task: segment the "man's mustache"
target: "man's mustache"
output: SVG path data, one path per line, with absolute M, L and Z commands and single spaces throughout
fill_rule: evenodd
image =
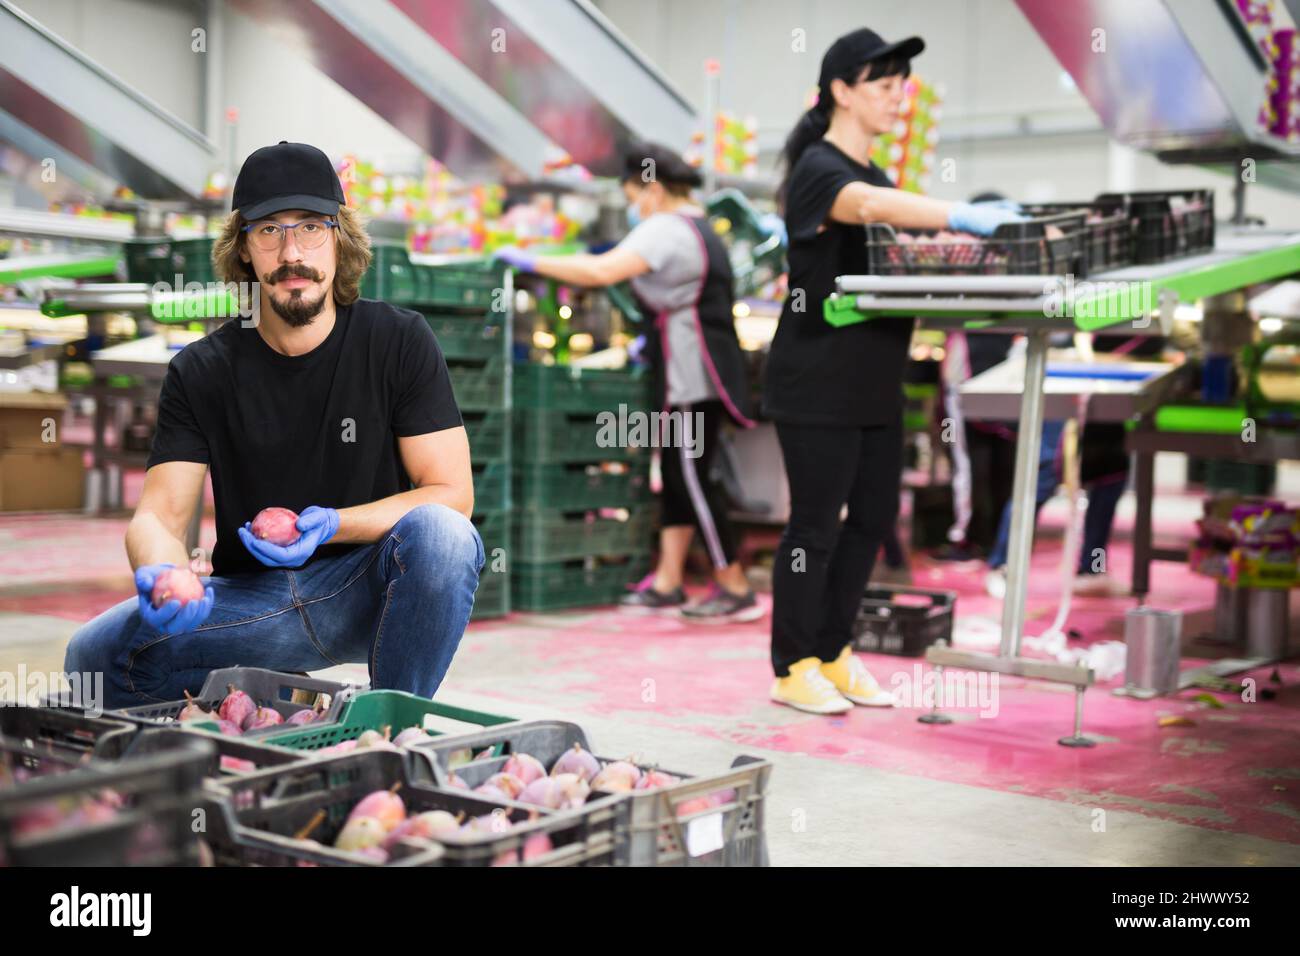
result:
M 316 282 L 321 282 L 324 278 L 323 274 L 316 270 L 305 265 L 292 265 L 286 264 L 267 274 L 263 278 L 263 282 L 269 286 L 292 277 L 301 277 Z

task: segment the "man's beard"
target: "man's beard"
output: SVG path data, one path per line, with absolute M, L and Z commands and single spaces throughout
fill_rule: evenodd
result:
M 305 299 L 302 289 L 291 290 L 289 301 L 281 302 L 268 292 L 268 298 L 274 312 L 291 327 L 302 327 L 310 324 L 323 309 L 327 292 L 323 292 L 319 298 L 313 301 Z M 317 282 L 323 281 L 324 276 L 315 270 L 304 265 L 289 266 L 285 265 L 263 277 L 263 282 L 269 287 L 290 277 L 301 277 Z
M 301 290 L 293 290 L 288 300 L 283 302 L 271 295 L 270 303 L 275 313 L 290 326 L 296 328 L 308 325 L 323 311 L 326 295 L 324 291 L 315 301 L 305 299 Z

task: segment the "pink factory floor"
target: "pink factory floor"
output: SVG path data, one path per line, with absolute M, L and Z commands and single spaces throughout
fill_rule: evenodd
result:
M 1240 676 L 1254 678 L 1256 701 L 1243 702 L 1241 694 L 1187 692 L 1145 703 L 1111 695 L 1123 677 L 1101 682 L 1086 694 L 1084 730 L 1099 743 L 1092 749 L 1068 749 L 1055 742 L 1071 729 L 1074 694 L 1055 685 L 1002 677 L 980 703 L 944 708 L 955 722 L 944 727 L 920 724 L 918 706 L 884 710 L 859 708 L 841 719 L 806 716 L 769 704 L 766 695 L 771 675 L 767 657 L 768 623 L 691 627 L 679 620 L 627 617 L 612 609 L 586 609 L 555 614 L 523 614 L 471 624 L 451 676 L 465 674 L 466 686 L 509 711 L 509 702 L 552 705 L 571 718 L 613 718 L 729 742 L 738 749 L 759 748 L 1078 805 L 1130 811 L 1151 817 L 1293 845 L 1300 844 L 1300 665 L 1296 660 Z M 40 619 L 82 622 L 129 594 L 129 569 L 122 547 L 125 518 L 86 519 L 74 514 L 0 517 L 0 667 L 17 664 L 6 652 L 4 629 Z M 1227 655 L 1227 650 L 1194 639 L 1209 627 L 1215 588 L 1176 564 L 1156 564 L 1151 605 L 1185 612 L 1184 668 Z M 943 564 L 918 555 L 913 562 L 914 583 L 958 591 L 958 639 L 998 619 L 1000 603 L 982 593 L 982 566 Z M 1029 583 L 1028 632 L 1045 630 L 1055 611 L 1062 528 L 1049 507 L 1042 520 Z M 1127 597 L 1076 598 L 1068 624 L 1083 636 L 1072 647 L 1122 638 Z M 912 659 L 863 655 L 883 686 L 919 690 L 930 668 Z M 1129 569 L 1128 524 L 1121 517 L 1111 551 L 1112 575 L 1125 582 Z M 1186 537 L 1186 521 L 1168 519 L 1157 526 L 1157 536 Z M 1160 726 L 1161 717 L 1185 717 L 1180 726 Z M 209 518 L 202 537 L 208 545 L 214 533 Z

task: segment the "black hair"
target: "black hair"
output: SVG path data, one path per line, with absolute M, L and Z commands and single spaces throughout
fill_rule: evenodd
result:
M 679 154 L 660 144 L 647 142 L 632 145 L 624 155 L 624 170 L 620 181 L 624 183 L 631 182 L 641 185 L 656 181 L 660 183 L 672 194 L 686 196 L 692 188 L 702 185 L 703 179 L 699 171 L 686 162 Z
M 808 147 L 823 137 L 829 128 L 834 101 L 828 86 L 820 91 L 818 102 L 804 113 L 787 137 L 782 150 L 781 159 L 784 171 L 777 193 L 778 208 L 784 209 L 792 172 L 799 158 Z M 908 77 L 911 71 L 910 60 L 902 57 L 890 56 L 868 62 L 837 78 L 847 83 L 870 81 L 892 76 Z

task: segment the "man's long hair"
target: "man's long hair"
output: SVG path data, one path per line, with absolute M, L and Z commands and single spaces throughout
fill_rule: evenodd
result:
M 337 217 L 338 227 L 330 231 L 336 235 L 337 264 L 332 289 L 336 305 L 347 305 L 358 299 L 360 283 L 372 260 L 371 243 L 361 214 L 352 207 L 340 206 Z M 221 281 L 232 283 L 260 281 L 260 277 L 254 274 L 251 264 L 241 260 L 240 253 L 247 241 L 247 233 L 242 231 L 247 222 L 236 209 L 230 213 L 213 248 L 213 258 L 216 274 Z

